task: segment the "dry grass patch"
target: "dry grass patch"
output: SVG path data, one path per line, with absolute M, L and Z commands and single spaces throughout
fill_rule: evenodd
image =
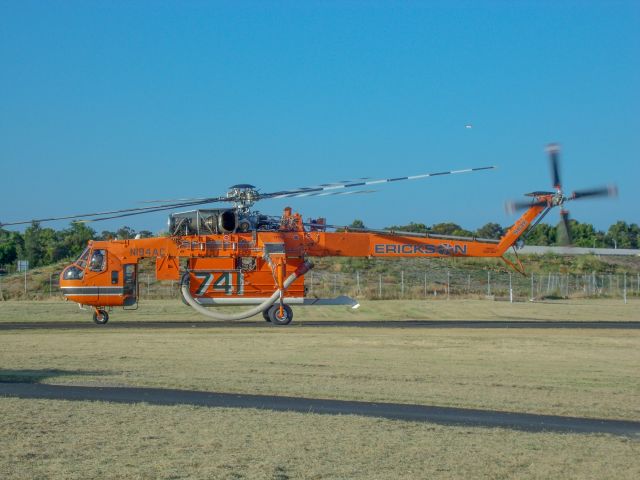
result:
M 244 328 L 145 330 L 8 331 L 0 333 L 0 378 L 94 385 L 128 385 L 179 388 L 209 391 L 252 393 L 438 405 L 589 417 L 640 419 L 640 331 L 604 330 L 464 330 L 351 328 L 271 328 L 266 326 Z
M 513 432 L 508 430 L 453 427 L 358 417 L 187 407 L 169 407 L 82 402 L 0 399 L 3 414 L 0 418 L 0 477 L 9 480 L 42 478 L 91 479 L 139 478 L 318 479 L 519 478 L 524 479 L 564 478 L 569 479 L 635 479 L 640 477 L 640 442 L 608 436 Z

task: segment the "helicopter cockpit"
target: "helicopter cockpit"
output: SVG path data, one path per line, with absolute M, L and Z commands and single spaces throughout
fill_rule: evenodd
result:
M 86 270 L 97 273 L 102 272 L 106 269 L 106 250 L 102 249 L 92 249 L 88 246 L 73 264 L 69 265 L 63 272 L 61 277 L 65 280 L 80 280 L 84 278 L 85 269 Z

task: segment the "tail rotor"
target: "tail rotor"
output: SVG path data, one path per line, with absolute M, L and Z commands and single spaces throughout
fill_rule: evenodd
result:
M 557 206 L 560 207 L 560 221 L 558 227 L 558 237 L 563 245 L 571 245 L 573 240 L 569 212 L 564 206 L 567 202 L 586 198 L 609 197 L 616 197 L 618 192 L 616 185 L 611 185 L 574 191 L 568 196 L 563 194 L 560 172 L 560 163 L 559 159 L 560 147 L 558 143 L 552 143 L 546 146 L 546 150 L 549 156 L 552 188 L 556 191 L 537 191 L 526 194 L 528 196 L 533 198 L 529 201 L 516 201 L 508 202 L 506 206 L 507 211 L 511 213 L 537 206 L 546 207 L 550 209 Z

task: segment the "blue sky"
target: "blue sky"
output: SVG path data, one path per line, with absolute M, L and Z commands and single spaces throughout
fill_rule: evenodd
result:
M 373 195 L 263 202 L 257 206 L 265 213 L 278 214 L 287 203 L 307 217 L 327 216 L 329 223 L 346 224 L 359 217 L 371 228 L 414 221 L 430 224 L 449 220 L 474 229 L 492 220 L 505 225 L 516 219 L 504 212 L 504 202 L 529 191 L 551 187 L 544 145 L 553 140 L 562 143 L 562 175 L 566 191 L 617 182 L 620 192 L 618 200 L 587 200 L 569 205 L 573 218 L 604 228 L 618 219 L 640 223 L 640 134 L 640 2 L 168 2 L 37 2 L 4 0 L 0 5 L 0 222 L 133 206 L 145 199 L 223 194 L 230 184 L 252 182 L 265 192 L 363 176 L 384 178 L 475 166 L 498 165 L 499 170 L 383 186 Z M 125 225 L 159 232 L 166 225 L 164 213 L 93 224 L 98 231 Z

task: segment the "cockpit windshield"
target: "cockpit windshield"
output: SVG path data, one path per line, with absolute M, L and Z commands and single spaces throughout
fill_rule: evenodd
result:
M 81 267 L 81 268 L 85 268 L 89 257 L 90 249 L 88 246 L 79 257 L 76 261 L 75 264 Z

